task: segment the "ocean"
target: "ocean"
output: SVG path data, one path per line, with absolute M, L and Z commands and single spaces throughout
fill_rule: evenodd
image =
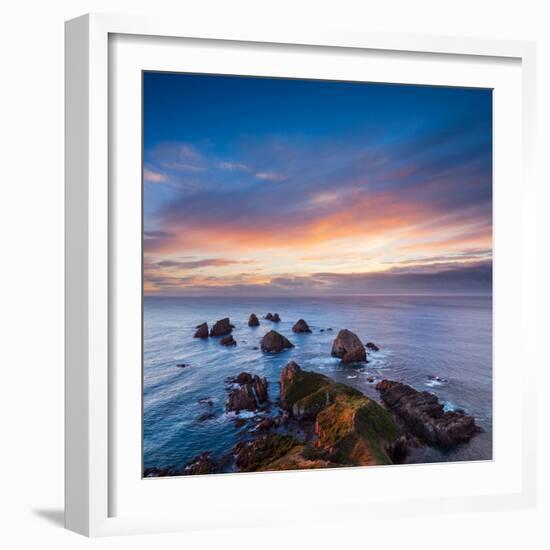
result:
M 446 461 L 491 460 L 492 453 L 492 298 L 488 296 L 387 296 L 378 295 L 311 298 L 185 297 L 144 297 L 143 417 L 143 467 L 180 466 L 205 451 L 217 459 L 226 456 L 234 445 L 243 438 L 243 428 L 236 427 L 234 414 L 224 412 L 227 394 L 225 380 L 244 371 L 267 377 L 271 402 L 279 397 L 279 373 L 289 360 L 297 362 L 303 369 L 317 371 L 358 389 L 368 396 L 380 400 L 374 384 L 384 378 L 405 382 L 416 389 L 433 392 L 448 409 L 459 408 L 474 416 L 483 431 L 469 442 L 447 451 L 426 447 L 414 450 L 406 461 L 410 463 L 429 463 Z M 361 366 L 343 365 L 329 354 L 338 329 L 346 328 L 357 334 L 364 343 L 373 342 L 381 348 L 379 352 L 368 352 L 368 363 Z M 215 321 L 230 316 L 237 346 L 223 347 L 215 337 L 204 340 L 194 339 L 195 326 L 205 321 L 211 326 Z M 259 347 L 261 337 L 273 328 L 291 340 L 295 347 L 276 355 L 262 353 Z M 304 318 L 312 330 L 312 334 L 294 334 L 290 328 L 300 318 Z M 274 324 L 262 318 L 267 312 L 279 313 L 282 322 Z M 257 315 L 262 325 L 252 328 L 246 326 L 250 312 Z M 271 415 L 277 414 L 277 406 L 272 406 Z M 207 398 L 213 405 L 199 401 Z M 177 368 L 182 362 L 189 367 Z

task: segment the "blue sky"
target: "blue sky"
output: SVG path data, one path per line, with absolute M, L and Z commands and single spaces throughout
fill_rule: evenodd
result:
M 490 292 L 492 245 L 492 97 L 491 90 L 165 73 L 144 73 L 144 215 L 145 291 L 152 294 L 248 294 L 318 292 L 349 293 L 396 291 L 420 292 L 438 277 L 449 292 Z

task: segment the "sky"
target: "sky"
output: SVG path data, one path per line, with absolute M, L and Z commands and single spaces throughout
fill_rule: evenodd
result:
M 484 89 L 145 72 L 143 77 L 144 291 L 146 295 L 284 296 L 310 295 L 491 293 L 492 274 L 492 91 Z

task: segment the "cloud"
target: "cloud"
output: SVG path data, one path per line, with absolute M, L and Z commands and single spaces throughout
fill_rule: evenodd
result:
M 146 284 L 158 294 L 197 295 L 262 296 L 293 296 L 384 294 L 450 294 L 454 293 L 475 294 L 492 294 L 492 261 L 486 260 L 477 262 L 434 266 L 433 264 L 418 266 L 409 269 L 397 268 L 371 273 L 316 273 L 308 275 L 292 275 L 269 278 L 256 276 L 250 273 L 241 273 L 230 276 L 196 276 L 169 278 L 156 276 L 146 278 Z
M 275 181 L 282 181 L 286 178 L 282 175 L 277 173 L 271 172 L 266 172 L 257 172 L 255 173 L 255 177 L 261 180 Z
M 146 183 L 163 183 L 167 181 L 166 175 L 146 168 L 144 168 L 143 173 L 143 178 Z
M 222 169 L 222 170 L 235 171 L 248 172 L 252 172 L 252 169 L 248 166 L 242 163 L 236 162 L 231 162 L 223 161 L 218 163 L 218 167 Z
M 164 260 L 158 261 L 153 264 L 154 267 L 165 268 L 175 268 L 179 270 L 190 270 L 213 266 L 219 267 L 237 264 L 249 264 L 254 263 L 254 260 L 235 260 L 220 258 L 208 258 L 210 259 L 194 260 Z

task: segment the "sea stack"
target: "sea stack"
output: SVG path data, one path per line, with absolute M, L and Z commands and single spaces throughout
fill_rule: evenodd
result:
M 236 342 L 231 334 L 225 336 L 220 340 L 220 344 L 226 346 L 236 346 L 237 342 Z
M 310 333 L 312 332 L 306 321 L 302 319 L 299 319 L 292 328 L 293 332 L 298 333 Z
M 210 336 L 223 336 L 227 335 L 231 333 L 233 327 L 230 322 L 230 318 L 225 318 L 217 321 L 214 325 L 210 331 Z
M 261 343 L 261 347 L 262 351 L 272 353 L 278 353 L 286 349 L 294 347 L 294 346 L 288 339 L 277 332 L 272 330 L 262 338 Z
M 260 323 L 257 316 L 253 313 L 251 313 L 248 320 L 248 326 L 251 327 L 255 327 L 260 325 Z
M 208 338 L 208 333 L 209 335 L 208 328 L 208 324 L 205 322 L 201 324 L 196 326 L 196 331 L 194 335 L 194 338 L 199 338 L 203 339 Z
M 266 320 L 269 320 L 273 322 L 280 322 L 280 317 L 278 313 L 271 314 L 273 313 L 268 313 L 265 317 Z
M 366 352 L 365 348 L 357 335 L 346 329 L 344 329 L 339 331 L 339 332 L 333 343 L 331 354 L 334 356 L 341 358 L 342 362 L 347 364 L 349 363 L 366 362 Z

